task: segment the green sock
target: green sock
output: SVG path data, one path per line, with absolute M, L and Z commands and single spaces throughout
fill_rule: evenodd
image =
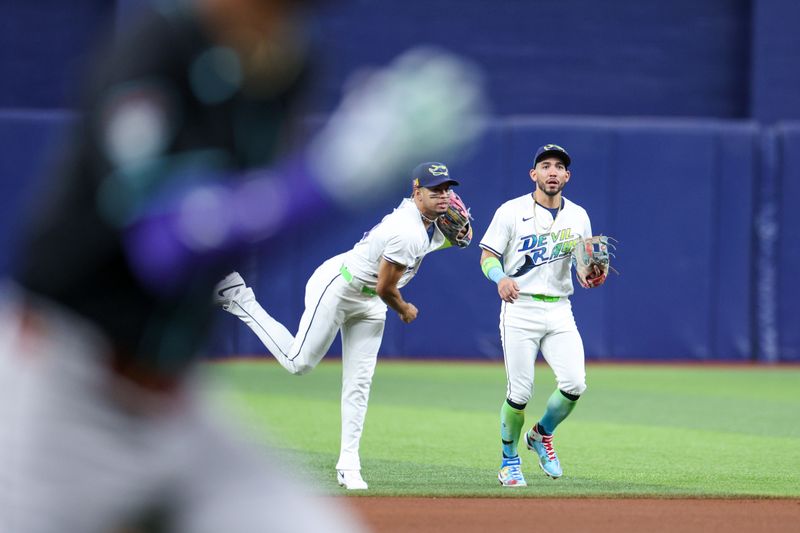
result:
M 552 434 L 558 425 L 569 415 L 576 405 L 577 400 L 571 400 L 565 397 L 563 393 L 557 388 L 551 395 L 548 400 L 545 413 L 539 422 L 541 428 L 547 435 Z
M 524 421 L 524 410 L 514 408 L 505 400 L 502 405 L 500 414 L 501 424 L 501 436 L 503 456 L 507 458 L 515 457 L 518 455 L 517 448 L 517 444 Z

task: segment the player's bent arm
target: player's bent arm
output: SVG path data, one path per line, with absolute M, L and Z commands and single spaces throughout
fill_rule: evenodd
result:
M 381 299 L 391 308 L 396 311 L 404 322 L 409 323 L 415 319 L 417 315 L 417 310 L 415 306 L 405 301 L 400 292 L 397 285 L 407 267 L 403 265 L 399 265 L 382 258 L 379 266 L 376 292 Z
M 498 256 L 483 248 L 481 258 L 481 266 L 485 276 L 489 279 L 497 284 L 498 294 L 502 300 L 509 303 L 513 303 L 519 296 L 519 288 L 516 282 L 505 274 L 503 270 Z

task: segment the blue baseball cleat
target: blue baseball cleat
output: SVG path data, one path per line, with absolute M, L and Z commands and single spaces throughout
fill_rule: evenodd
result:
M 552 443 L 553 435 L 543 435 L 538 432 L 538 424 L 536 424 L 525 435 L 526 444 L 528 449 L 536 453 L 539 459 L 539 464 L 546 475 L 554 479 L 561 477 L 563 473 L 557 456 Z
M 519 456 L 512 458 L 504 458 L 502 461 L 498 476 L 501 485 L 505 487 L 523 487 L 527 486 L 526 482 L 522 473 L 521 466 L 521 460 Z

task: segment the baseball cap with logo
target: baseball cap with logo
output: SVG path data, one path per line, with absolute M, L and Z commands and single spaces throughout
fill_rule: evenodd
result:
M 419 165 L 412 170 L 412 177 L 414 185 L 421 187 L 431 188 L 445 183 L 449 183 L 453 185 L 460 185 L 457 180 L 450 178 L 448 168 L 443 163 L 435 162 L 427 162 Z
M 564 164 L 568 168 L 571 163 L 571 158 L 564 148 L 555 144 L 546 144 L 537 149 L 534 160 L 534 166 L 547 157 L 555 157 L 561 159 Z

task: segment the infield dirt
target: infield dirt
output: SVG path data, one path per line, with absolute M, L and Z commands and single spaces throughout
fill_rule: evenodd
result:
M 580 532 L 619 533 L 637 532 L 654 533 L 693 533 L 796 532 L 800 521 L 800 499 L 645 499 L 551 498 L 438 498 L 348 497 L 338 499 L 360 516 L 374 533 L 470 533 L 556 531 L 560 533 Z

